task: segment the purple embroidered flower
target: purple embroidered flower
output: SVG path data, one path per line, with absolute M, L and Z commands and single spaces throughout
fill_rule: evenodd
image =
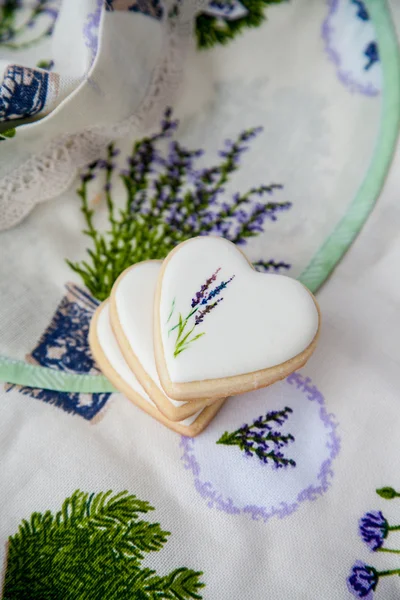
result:
M 369 546 L 373 552 L 382 547 L 384 539 L 387 537 L 388 531 L 388 524 L 381 511 L 372 511 L 365 514 L 359 521 L 359 532 L 364 542 Z
M 367 565 L 360 561 L 356 561 L 351 570 L 351 572 L 347 580 L 347 585 L 349 590 L 356 598 L 360 598 L 368 600 L 372 600 L 373 596 L 373 592 L 376 588 L 379 578 L 377 571 L 372 567 Z
M 245 424 L 241 427 L 232 433 L 226 432 L 220 437 L 216 443 L 230 446 L 237 445 L 245 454 L 248 457 L 256 456 L 262 463 L 267 464 L 272 463 L 273 468 L 277 469 L 289 466 L 296 466 L 296 462 L 292 459 L 285 457 L 281 449 L 287 446 L 289 443 L 294 441 L 294 437 L 290 434 L 284 434 L 272 428 L 271 423 L 281 426 L 287 419 L 289 414 L 293 412 L 291 408 L 287 407 L 280 411 L 272 411 L 255 419 L 251 425 Z

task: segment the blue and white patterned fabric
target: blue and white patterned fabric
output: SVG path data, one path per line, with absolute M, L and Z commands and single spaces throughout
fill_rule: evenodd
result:
M 10 65 L 5 72 L 0 87 L 0 122 L 5 122 L 28 117 L 32 117 L 39 114 L 43 114 L 49 110 L 49 105 L 53 102 L 57 94 L 58 75 L 54 73 L 48 73 L 47 71 L 25 67 L 17 65 Z

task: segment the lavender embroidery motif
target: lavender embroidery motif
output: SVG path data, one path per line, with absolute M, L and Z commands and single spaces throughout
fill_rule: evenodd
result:
M 323 395 L 309 377 L 294 372 L 284 381 L 253 394 L 252 402 L 233 397 L 223 408 L 204 433 L 196 438 L 181 437 L 180 446 L 182 450 L 181 461 L 197 493 L 209 509 L 225 512 L 235 518 L 243 518 L 265 523 L 274 518 L 284 519 L 299 510 L 304 503 L 315 502 L 329 491 L 334 475 L 334 461 L 340 451 L 340 439 L 337 432 L 338 425 L 334 416 L 327 411 Z M 260 432 L 264 439 L 268 434 L 263 422 L 270 411 L 275 411 L 272 421 L 266 421 L 271 430 L 279 430 L 278 435 L 291 433 L 293 439 L 279 449 L 274 448 L 273 440 L 269 440 L 270 450 L 284 453 L 285 460 L 290 445 L 290 458 L 295 459 L 296 467 L 289 461 L 286 468 L 277 468 L 272 456 L 268 458 L 267 465 L 254 451 L 250 457 L 243 449 L 223 448 L 220 444 L 230 436 L 234 443 L 236 424 L 247 423 L 250 431 Z M 316 440 L 312 454 L 308 449 L 311 434 Z M 259 439 L 250 449 L 257 449 L 263 442 Z M 242 441 L 252 441 L 248 431 Z M 263 416 L 254 421 L 254 414 Z M 286 425 L 281 421 L 286 416 Z M 232 424 L 224 427 L 223 422 Z M 230 427 L 227 432 L 223 433 L 226 427 Z M 228 446 L 239 445 L 232 443 Z
M 218 274 L 221 269 L 220 266 L 206 281 L 195 295 L 191 303 L 191 309 L 187 316 L 183 318 L 181 313 L 179 313 L 178 323 L 171 327 L 168 332 L 169 336 L 173 331 L 177 331 L 174 350 L 174 359 L 191 345 L 196 340 L 205 335 L 205 331 L 198 334 L 194 333 L 195 328 L 203 322 L 205 317 L 223 300 L 223 297 L 214 300 L 229 284 L 234 279 L 235 275 L 232 275 L 227 281 L 223 281 L 217 285 L 209 292 L 209 288 L 217 279 Z M 175 311 L 175 298 L 172 303 L 171 310 L 167 322 L 169 323 Z
M 241 427 L 232 433 L 226 432 L 218 439 L 217 444 L 222 444 L 231 446 L 236 445 L 250 457 L 256 456 L 261 461 L 265 464 L 273 463 L 275 469 L 290 466 L 295 467 L 296 463 L 293 459 L 287 458 L 283 454 L 282 449 L 295 440 L 291 434 L 284 435 L 275 428 L 283 425 L 293 411 L 290 407 L 285 407 L 282 411 L 270 411 L 263 417 L 262 415 L 253 421 L 251 425 L 245 424 Z
M 389 523 L 381 511 L 371 511 L 364 514 L 359 521 L 359 533 L 362 540 L 372 552 L 383 552 L 395 554 L 400 554 L 400 549 L 384 547 L 385 541 L 388 537 L 391 531 L 400 530 L 400 525 L 389 525 Z M 358 560 L 354 564 L 347 579 L 347 586 L 352 595 L 360 599 L 372 600 L 380 578 L 393 575 L 400 575 L 400 569 L 394 569 L 379 571 L 372 566 L 364 563 Z M 390 500 L 400 497 L 400 494 L 390 487 L 384 487 L 375 491 L 383 499 Z
M 365 564 L 360 561 L 356 561 L 352 568 L 351 573 L 348 579 L 348 589 L 353 595 L 359 598 L 365 598 L 368 600 L 372 600 L 373 592 L 376 588 L 379 578 L 377 571 L 372 567 Z
M 223 237 L 238 245 L 245 245 L 249 239 L 264 234 L 267 221 L 276 222 L 281 213 L 290 209 L 291 202 L 275 202 L 269 197 L 282 188 L 281 184 L 258 185 L 244 192 L 227 193 L 226 187 L 234 173 L 240 169 L 240 159 L 262 128 L 246 129 L 234 139 L 225 140 L 224 148 L 219 152 L 219 161 L 212 166 L 199 168 L 196 163 L 204 152 L 200 149 L 189 149 L 176 140 L 170 139 L 178 127 L 179 121 L 172 119 L 172 110 L 166 108 L 159 132 L 134 142 L 132 153 L 127 157 L 127 167 L 119 171 L 118 158 L 119 151 L 112 143 L 108 146 L 106 159 L 99 159 L 88 165 L 81 177 L 81 184 L 77 192 L 82 201 L 81 209 L 85 222 L 84 234 L 90 238 L 92 246 L 87 249 L 86 260 L 67 263 L 81 278 L 88 291 L 100 301 L 108 298 L 115 280 L 126 268 L 140 261 L 151 259 L 164 259 L 177 244 L 200 235 L 213 235 Z M 103 229 L 97 227 L 95 215 L 95 202 L 91 200 L 91 182 L 102 174 L 104 178 L 104 193 L 107 210 L 107 226 Z M 262 258 L 253 263 L 257 270 L 278 272 L 291 267 L 286 261 Z M 125 189 L 126 199 L 121 210 L 113 191 L 114 179 L 117 174 Z M 167 148 L 162 146 L 169 141 Z

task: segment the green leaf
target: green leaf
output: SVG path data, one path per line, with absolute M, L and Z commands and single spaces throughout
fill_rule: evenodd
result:
M 176 348 L 177 350 L 179 346 L 183 346 L 193 331 L 195 327 L 195 324 L 184 337 L 185 338 L 181 338 L 183 339 L 178 341 L 180 342 L 176 344 Z
M 400 497 L 400 493 L 396 492 L 393 488 L 389 487 L 382 487 L 384 488 L 377 489 L 376 492 L 379 496 L 383 498 L 388 500 L 393 499 L 397 497 Z
M 175 299 L 174 297 L 172 304 L 169 316 L 168 315 L 167 324 L 168 324 L 171 318 L 175 308 Z
M 190 340 L 190 343 L 195 341 L 201 337 L 205 335 L 205 332 L 201 332 L 203 333 L 198 334 Z
M 149 523 L 145 521 L 139 521 L 130 524 L 118 548 L 126 557 L 133 556 L 142 560 L 145 552 L 159 551 L 166 542 L 170 532 L 163 531 L 158 523 Z
M 185 327 L 186 323 L 184 324 L 181 313 L 179 315 L 178 332 L 178 340 Z
M 167 600 L 201 600 L 202 596 L 198 594 L 199 590 L 203 588 L 205 584 L 200 581 L 200 577 L 204 574 L 201 572 L 196 572 L 184 567 L 177 569 L 167 576 L 161 577 L 158 576 L 148 577 L 144 586 L 149 598 L 153 600 L 160 598 Z
M 13 138 L 16 134 L 16 128 L 11 128 L 7 130 L 0 133 L 0 141 L 3 140 L 10 138 Z
M 235 436 L 236 432 L 230 434 L 228 431 L 227 431 L 222 434 L 222 436 L 218 439 L 217 444 L 230 445 L 234 445 L 237 443 L 235 439 Z

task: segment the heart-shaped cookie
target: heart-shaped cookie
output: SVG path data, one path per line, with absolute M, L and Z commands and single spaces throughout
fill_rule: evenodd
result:
M 174 431 L 186 436 L 193 437 L 202 431 L 213 418 L 223 404 L 224 400 L 219 400 L 210 406 L 197 412 L 181 422 L 170 421 L 161 413 L 142 387 L 124 359 L 112 329 L 110 321 L 109 305 L 107 301 L 98 307 L 91 321 L 89 336 L 89 341 L 92 353 L 101 370 L 114 386 L 136 405 L 154 418 Z
M 320 324 L 320 318 L 318 306 L 312 294 L 297 280 L 282 275 L 257 272 L 235 245 L 221 238 L 203 236 L 189 240 L 176 247 L 165 260 L 160 274 L 155 297 L 155 333 L 154 346 L 157 368 L 162 385 L 170 397 L 177 399 L 184 399 L 227 396 L 266 386 L 285 377 L 305 364 L 315 348 Z
M 185 419 L 214 401 L 209 399 L 193 400 L 189 402 L 179 401 L 169 398 L 161 387 L 155 363 L 153 343 L 153 331 L 154 297 L 158 278 L 163 262 L 154 260 L 140 262 L 130 267 L 123 272 L 114 284 L 110 299 L 110 317 L 112 326 L 122 353 L 129 366 L 147 393 L 159 409 L 169 420 L 178 421 Z

